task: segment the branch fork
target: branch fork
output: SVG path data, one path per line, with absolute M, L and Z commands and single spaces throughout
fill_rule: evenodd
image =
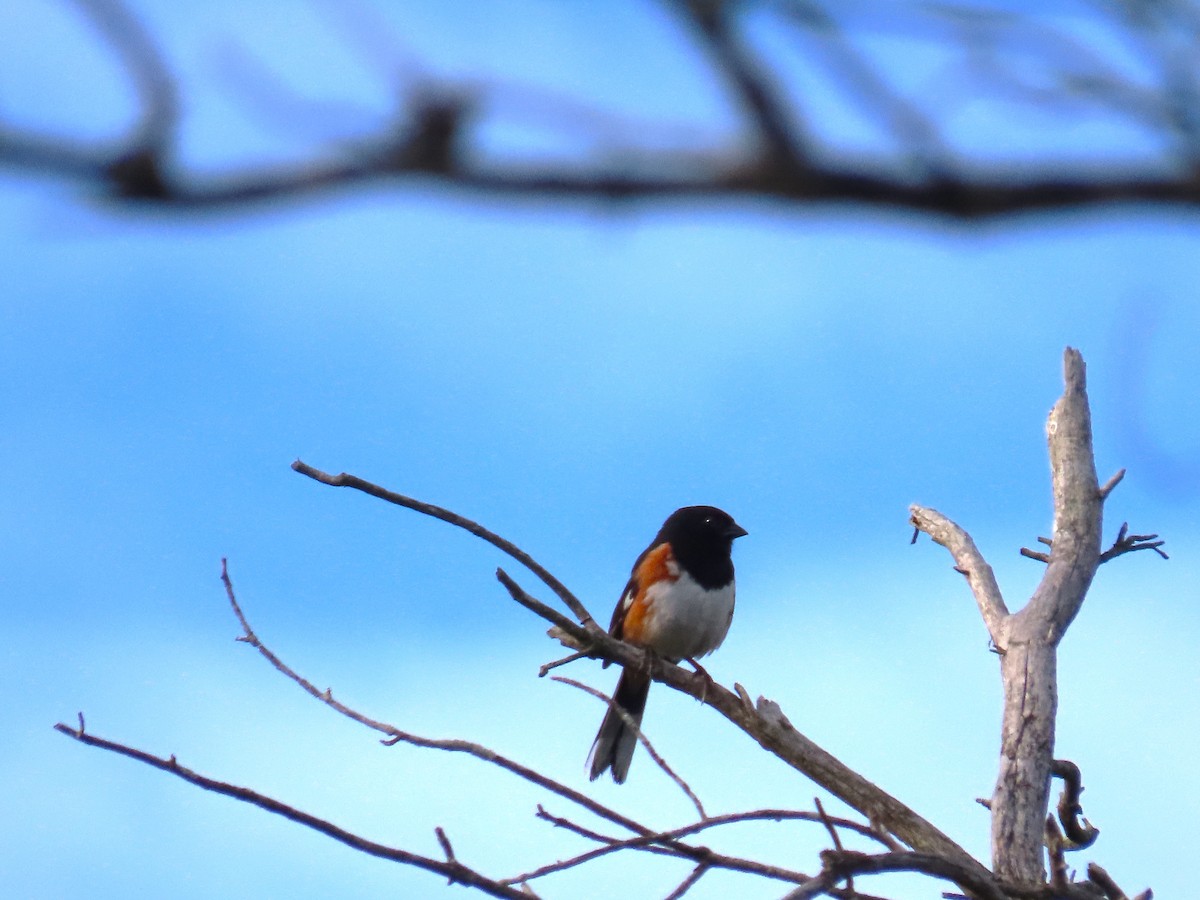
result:
M 999 775 L 989 806 L 992 813 L 992 855 L 995 874 L 1004 881 L 1020 885 L 1045 884 L 1044 849 L 1049 839 L 1052 865 L 1051 884 L 1059 887 L 1065 878 L 1061 852 L 1090 846 L 1099 832 L 1080 816 L 1078 767 L 1053 757 L 1057 703 L 1057 646 L 1078 612 L 1098 566 L 1120 554 L 1148 548 L 1165 557 L 1157 535 L 1130 535 L 1124 524 L 1111 550 L 1100 553 L 1103 504 L 1126 473 L 1122 468 L 1102 486 L 1097 483 L 1092 446 L 1092 432 L 1084 363 L 1080 352 L 1068 347 L 1064 354 L 1064 390 L 1051 412 L 1046 426 L 1055 516 L 1053 537 L 1039 539 L 1048 551 L 1020 550 L 1023 555 L 1046 563 L 1044 577 L 1025 607 L 1014 613 L 1007 608 L 993 573 L 966 531 L 937 511 L 916 505 L 910 508 L 912 525 L 949 550 L 957 570 L 966 576 L 994 646 L 999 652 L 1005 698 Z M 1051 774 L 1065 780 L 1058 821 L 1046 818 Z

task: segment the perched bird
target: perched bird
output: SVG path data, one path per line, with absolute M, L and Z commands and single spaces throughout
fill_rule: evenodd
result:
M 646 649 L 671 662 L 692 661 L 713 651 L 723 642 L 729 628 L 735 605 L 734 569 L 731 557 L 732 541 L 748 533 L 727 513 L 712 506 L 692 506 L 679 509 L 669 516 L 648 548 L 636 559 L 632 573 L 614 613 L 609 631 L 612 636 Z M 610 768 L 615 782 L 624 783 L 638 738 L 615 709 L 609 708 L 589 753 L 590 779 L 594 780 Z M 651 681 L 647 670 L 625 667 L 612 699 L 640 725 Z

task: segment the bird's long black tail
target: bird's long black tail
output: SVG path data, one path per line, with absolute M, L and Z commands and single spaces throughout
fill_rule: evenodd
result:
M 620 784 L 625 781 L 637 742 L 636 732 L 627 726 L 623 717 L 611 706 L 606 714 L 589 754 L 590 764 L 590 779 L 594 780 L 610 768 L 615 782 Z M 617 684 L 613 699 L 616 705 L 625 710 L 636 723 L 640 726 L 651 682 L 648 673 L 635 669 L 625 668 Z

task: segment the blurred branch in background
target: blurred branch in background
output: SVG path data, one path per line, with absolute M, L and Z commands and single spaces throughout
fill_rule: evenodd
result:
M 1094 3 L 1024 14 L 1007 3 L 821 4 L 813 0 L 665 0 L 646 4 L 647 13 L 668 12 L 668 20 L 723 94 L 735 125 L 715 139 L 595 105 L 554 87 L 513 85 L 501 75 L 471 78 L 434 75 L 387 39 L 390 26 L 370 7 L 321 7 L 375 69 L 386 66 L 395 108 L 352 140 L 333 140 L 289 162 L 236 161 L 213 173 L 185 165 L 181 150 L 186 114 L 178 98 L 192 91 L 143 19 L 117 0 L 76 0 L 76 6 L 134 88 L 139 111 L 123 136 L 108 143 L 54 135 L 19 123 L 0 104 L 0 166 L 77 183 L 108 204 L 138 203 L 180 211 L 233 208 L 370 185 L 436 184 L 478 197 L 637 202 L 685 198 L 712 200 L 763 199 L 789 204 L 854 203 L 975 221 L 1020 212 L 1136 201 L 1200 206 L 1200 9 L 1185 1 L 1142 4 Z M 267 127 L 294 133 L 329 113 L 329 105 L 305 98 L 303 87 L 271 73 L 250 47 L 226 55 L 225 78 L 236 76 L 238 98 Z M 484 130 L 514 125 L 531 120 L 575 149 L 550 159 L 510 149 L 500 154 L 483 139 Z M 829 122 L 851 116 L 875 136 L 867 145 L 840 137 Z M 1022 129 L 1038 135 L 1031 146 L 1016 140 Z M 81 67 L 66 75 L 86 79 Z

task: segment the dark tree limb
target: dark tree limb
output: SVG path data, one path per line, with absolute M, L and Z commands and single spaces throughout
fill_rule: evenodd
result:
M 800 173 L 805 169 L 807 154 L 800 124 L 791 116 L 781 92 L 739 39 L 734 5 L 710 0 L 669 0 L 699 37 L 702 46 L 713 61 L 713 68 L 731 85 L 753 133 L 760 138 L 754 143 L 764 149 L 763 168 L 785 175 L 789 172 Z
M 173 755 L 168 758 L 159 757 L 139 749 L 92 735 L 82 729 L 59 723 L 54 726 L 57 731 L 87 745 L 123 755 L 178 777 L 196 786 L 258 807 L 324 834 L 360 852 L 443 875 L 452 883 L 473 887 L 491 896 L 522 900 L 528 900 L 529 894 L 485 876 L 454 859 L 449 849 L 446 862 L 376 843 L 280 801 L 247 788 L 226 783 L 200 774 L 179 764 Z
M 942 80 L 976 87 L 974 100 L 992 96 L 1054 111 L 1064 121 L 1102 112 L 1139 130 L 1166 149 L 1162 156 L 1106 160 L 1103 166 L 1081 159 L 1037 164 L 975 159 L 949 145 L 932 111 L 919 108 L 855 45 L 851 27 L 814 0 L 763 0 L 737 4 L 712 0 L 665 0 L 685 34 L 693 39 L 713 80 L 727 86 L 741 118 L 738 132 L 706 148 L 682 140 L 665 148 L 648 145 L 633 118 L 605 113 L 605 122 L 619 120 L 623 146 L 616 153 L 588 150 L 562 161 L 500 159 L 481 150 L 481 134 L 496 117 L 493 86 L 426 76 L 415 91 L 396 91 L 396 106 L 366 138 L 324 146 L 305 161 L 269 166 L 241 165 L 212 175 L 187 170 L 180 145 L 184 123 L 178 96 L 183 86 L 150 32 L 120 0 L 77 0 L 77 6 L 134 87 L 139 109 L 136 121 L 116 143 L 96 143 L 37 132 L 0 119 L 0 166 L 42 177 L 80 182 L 89 195 L 108 205 L 135 204 L 184 215 L 203 210 L 237 211 L 270 201 L 304 200 L 368 186 L 437 186 L 481 199 L 532 198 L 567 202 L 772 201 L 788 206 L 831 203 L 859 204 L 972 222 L 1027 212 L 1078 209 L 1133 202 L 1200 206 L 1200 66 L 1168 36 L 1180 17 L 1166 14 L 1129 15 L 1097 5 L 1094 24 L 1135 45 L 1156 82 L 1139 84 L 1078 37 L 1031 16 L 988 16 L 938 4 L 906 12 L 914 31 L 943 34 L 951 68 Z M 747 35 L 747 19 L 767 15 L 804 46 L 833 94 L 891 138 L 896 148 L 855 155 L 821 137 L 802 109 L 811 104 L 784 89 L 785 74 Z M 551 125 L 568 142 L 591 145 L 596 125 L 579 119 L 577 103 Z M 1030 58 L 1051 76 L 1046 85 L 1034 85 L 1010 60 Z

